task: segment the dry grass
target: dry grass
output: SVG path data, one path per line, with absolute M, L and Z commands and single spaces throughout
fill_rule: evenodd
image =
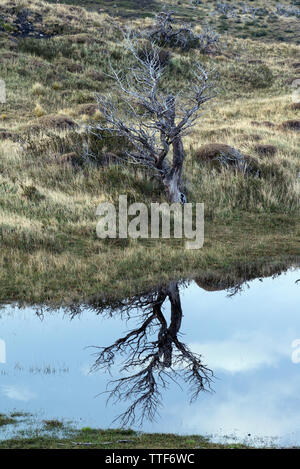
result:
M 230 156 L 234 156 L 237 150 L 233 148 L 228 145 L 224 144 L 216 143 L 211 143 L 205 145 L 201 147 L 195 152 L 195 156 L 200 162 L 205 161 L 209 161 L 214 159 L 223 154 L 226 155 Z
M 32 121 L 28 125 L 28 129 L 31 130 L 50 130 L 48 129 L 65 130 L 72 129 L 78 125 L 75 122 L 67 116 L 59 114 L 55 115 L 45 115 L 41 114 L 36 116 L 40 119 Z
M 88 144 L 95 146 L 98 157 L 97 165 L 82 158 L 82 149 L 86 139 L 83 125 L 101 118 L 96 112 L 94 92 L 115 92 L 110 79 L 105 75 L 109 70 L 109 62 L 116 66 L 127 67 L 133 64 L 122 48 L 122 39 L 109 22 L 106 13 L 97 13 L 74 6 L 52 4 L 38 0 L 31 0 L 25 4 L 34 13 L 41 12 L 44 20 L 39 27 L 56 35 L 49 39 L 22 39 L 16 46 L 7 33 L 0 32 L 1 50 L 0 74 L 7 82 L 7 104 L 1 107 L 0 122 L 0 181 L 1 203 L 0 211 L 1 263 L 0 297 L 5 300 L 66 302 L 105 291 L 110 296 L 127 294 L 168 279 L 190 275 L 211 267 L 223 270 L 235 263 L 266 258 L 299 255 L 299 209 L 300 185 L 297 178 L 300 169 L 298 124 L 283 126 L 283 122 L 298 122 L 298 112 L 292 102 L 292 81 L 297 75 L 296 65 L 300 45 L 271 40 L 269 36 L 264 41 L 251 37 L 242 38 L 233 33 L 225 38 L 228 45 L 219 55 L 205 56 L 194 50 L 184 53 L 171 49 L 169 59 L 168 85 L 177 89 L 189 75 L 191 64 L 198 58 L 208 69 L 215 68 L 220 75 L 219 94 L 205 110 L 198 123 L 184 140 L 186 152 L 185 184 L 190 202 L 205 202 L 206 228 L 204 248 L 196 252 L 185 250 L 182 242 L 174 241 L 113 240 L 103 241 L 96 238 L 96 206 L 103 201 L 118 201 L 119 194 L 127 194 L 130 201 L 149 202 L 165 200 L 161 187 L 141 170 L 127 165 L 107 164 L 122 154 L 126 142 L 107 140 L 101 143 L 89 139 Z M 252 159 L 261 177 L 244 176 L 231 169 L 214 170 L 199 161 L 199 149 L 215 150 L 216 141 L 224 148 L 236 148 Z M 183 1 L 181 6 L 174 4 L 177 14 L 192 19 L 203 13 L 202 7 L 195 9 Z M 151 24 L 152 19 L 130 18 L 134 27 Z M 13 2 L 0 1 L 9 19 L 12 12 Z M 257 141 L 262 149 L 276 148 L 276 152 L 260 155 Z M 36 117 L 37 98 L 43 115 Z M 130 21 L 120 17 L 115 21 L 124 23 Z M 17 11 L 24 5 L 19 1 Z

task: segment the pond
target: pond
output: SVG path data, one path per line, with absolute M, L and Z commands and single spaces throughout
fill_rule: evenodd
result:
M 138 296 L 111 305 L 102 300 L 94 299 L 84 305 L 60 309 L 30 307 L 20 308 L 15 305 L 3 305 L 0 314 L 0 414 L 15 411 L 31 412 L 43 419 L 62 419 L 74 421 L 77 425 L 103 428 L 118 427 L 123 423 L 141 431 L 210 435 L 214 441 L 241 441 L 256 445 L 273 444 L 280 446 L 300 445 L 300 311 L 299 304 L 300 282 L 300 270 L 297 266 L 277 275 L 232 283 L 199 279 L 183 282 L 174 282 Z M 122 420 L 113 421 L 120 415 Z

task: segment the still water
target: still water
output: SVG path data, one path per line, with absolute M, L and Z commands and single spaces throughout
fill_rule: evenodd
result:
M 134 401 L 144 396 L 136 409 L 136 421 L 130 422 L 131 413 L 126 414 L 132 427 L 143 431 L 211 435 L 215 441 L 224 441 L 224 437 L 257 444 L 273 443 L 279 446 L 300 445 L 300 309 L 299 304 L 300 282 L 300 269 L 293 268 L 277 276 L 252 280 L 235 289 L 221 290 L 222 286 L 208 286 L 201 282 L 173 283 L 168 286 L 110 307 L 102 304 L 55 311 L 6 305 L 0 310 L 0 337 L 2 345 L 0 356 L 0 414 L 16 411 L 31 412 L 44 419 L 61 419 L 70 420 L 81 426 L 102 427 L 120 427 L 120 422 L 111 423 L 119 415 L 125 412 Z M 106 405 L 108 394 L 102 394 L 107 388 L 116 391 L 115 399 Z M 122 378 L 128 388 L 116 388 L 120 381 L 108 385 L 109 380 Z M 138 426 L 143 409 L 146 413 L 142 426 Z M 126 399 L 121 401 L 123 391 L 130 391 Z M 192 403 L 188 400 L 196 392 L 198 398 Z M 150 402 L 145 398 L 148 391 L 151 395 Z M 155 421 L 148 420 L 155 413 Z M 111 377 L 106 367 L 110 364 Z M 161 382 L 156 372 L 161 372 Z M 164 390 L 162 384 L 169 382 Z M 145 401 L 149 407 L 143 408 Z

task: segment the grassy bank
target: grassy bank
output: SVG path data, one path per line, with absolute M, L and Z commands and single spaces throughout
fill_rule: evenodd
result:
M 135 432 L 116 430 L 84 429 L 75 433 L 71 436 L 66 438 L 44 437 L 20 438 L 10 439 L 0 443 L 0 450 L 3 449 L 97 449 L 108 450 L 113 449 L 117 451 L 119 449 L 247 449 L 248 447 L 242 444 L 221 444 L 210 442 L 209 439 L 196 435 L 186 436 L 182 436 L 171 434 L 144 434 L 137 437 Z
M 99 240 L 96 235 L 96 206 L 103 201 L 117 202 L 119 194 L 127 194 L 130 202 L 163 202 L 165 196 L 159 184 L 141 170 L 128 165 L 107 164 L 107 154 L 120 156 L 122 143 L 110 139 L 92 140 L 86 133 L 85 124 L 96 124 L 101 118 L 95 104 L 95 93 L 118 93 L 108 75 L 109 65 L 131 67 L 131 58 L 124 50 L 121 37 L 113 24 L 127 24 L 137 29 L 151 25 L 153 12 L 160 9 L 160 2 L 146 2 L 136 11 L 134 1 L 123 2 L 116 10 L 111 2 L 80 2 L 85 8 L 74 6 L 77 2 L 60 5 L 34 0 L 26 2 L 33 33 L 24 37 L 18 36 L 24 3 L 2 0 L 3 17 L 0 23 L 0 77 L 6 81 L 7 103 L 1 105 L 0 122 L 0 301 L 43 302 L 69 302 L 101 293 L 107 297 L 126 296 L 171 279 L 199 275 L 207 269 L 225 273 L 235 266 L 266 259 L 278 260 L 300 256 L 299 181 L 297 177 L 300 170 L 299 130 L 281 124 L 287 121 L 299 121 L 299 110 L 292 101 L 292 83 L 299 75 L 299 38 L 287 32 L 295 27 L 295 16 L 274 15 L 275 2 L 269 2 L 268 11 L 258 16 L 251 25 L 251 14 L 238 12 L 238 17 L 209 14 L 215 10 L 216 2 L 207 2 L 194 6 L 187 2 L 168 2 L 181 20 L 191 20 L 200 32 L 202 23 L 208 21 L 221 35 L 220 52 L 212 55 L 204 55 L 194 49 L 186 52 L 170 48 L 167 80 L 169 85 L 176 88 L 187 79 L 192 63 L 197 59 L 209 69 L 215 69 L 220 77 L 215 84 L 219 94 L 206 109 L 201 119 L 184 141 L 186 153 L 185 182 L 189 201 L 205 203 L 205 245 L 198 251 L 185 250 L 183 242 L 171 240 Z M 231 146 L 250 156 L 261 177 L 245 176 L 229 168 L 213 168 L 198 158 L 202 145 L 216 143 Z M 83 156 L 87 144 L 97 157 L 97 162 Z M 263 153 L 259 146 L 272 145 L 273 154 Z
M 220 444 L 211 442 L 210 438 L 197 435 L 182 436 L 174 434 L 156 434 L 137 432 L 133 430 L 115 429 L 109 429 L 105 430 L 87 427 L 76 429 L 69 425 L 59 420 L 46 420 L 34 425 L 32 422 L 27 430 L 16 432 L 16 436 L 4 440 L 0 440 L 0 449 L 97 449 L 108 450 L 112 449 L 116 450 L 121 449 L 232 449 L 239 449 L 248 448 L 247 444 L 237 443 Z M 28 415 L 19 414 L 5 415 L 0 415 L 0 427 L 16 425 L 20 420 L 29 419 Z
M 159 284 L 171 280 L 190 277 L 198 277 L 207 270 L 226 275 L 228 271 L 232 271 L 236 265 L 243 269 L 243 265 L 255 262 L 291 259 L 300 254 L 299 243 L 299 223 L 291 222 L 287 217 L 279 216 L 265 217 L 255 217 L 250 215 L 242 219 L 230 220 L 231 225 L 210 223 L 206 230 L 206 244 L 200 251 L 192 251 L 170 244 L 157 243 L 153 245 L 131 241 L 125 248 L 115 243 L 101 243 L 97 238 L 85 243 L 79 236 L 61 241 L 59 252 L 39 248 L 29 252 L 24 249 L 11 247 L 1 254 L 4 268 L 1 272 L 1 298 L 7 300 L 34 303 L 67 303 L 96 295 L 113 299 L 132 295 Z

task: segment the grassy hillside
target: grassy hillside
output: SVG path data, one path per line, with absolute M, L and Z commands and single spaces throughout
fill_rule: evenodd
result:
M 1 300 L 40 301 L 68 301 L 101 292 L 109 296 L 124 295 L 171 278 L 191 275 L 208 268 L 228 270 L 231 265 L 266 258 L 280 258 L 300 255 L 299 199 L 300 195 L 299 105 L 292 101 L 293 84 L 300 76 L 299 18 L 293 12 L 299 2 L 280 2 L 287 10 L 277 10 L 278 2 L 242 2 L 249 8 L 261 8 L 255 12 L 240 5 L 225 14 L 218 10 L 216 1 L 199 2 L 183 1 L 177 2 L 110 1 L 78 2 L 70 0 L 64 4 L 39 0 L 19 1 L 0 0 L 0 78 L 6 81 L 7 102 L 0 105 L 0 203 L 1 273 L 0 296 Z M 123 39 L 117 27 L 127 25 L 135 29 L 145 29 L 153 23 L 153 15 L 162 8 L 163 3 L 171 7 L 177 20 L 191 22 L 197 32 L 209 23 L 220 36 L 219 52 L 206 55 L 197 50 L 182 51 L 177 48 L 166 48 L 169 60 L 166 72 L 168 85 L 178 90 L 189 77 L 191 66 L 197 59 L 209 70 L 215 69 L 217 97 L 207 105 L 197 125 L 184 141 L 186 153 L 185 178 L 189 201 L 205 203 L 206 229 L 204 248 L 198 251 L 185 251 L 182 242 L 171 240 L 99 240 L 96 236 L 96 206 L 103 201 L 117 201 L 119 194 L 128 194 L 130 201 L 163 201 L 165 197 L 161 187 L 142 170 L 128 165 L 107 164 L 107 155 L 121 155 L 123 143 L 115 139 L 96 140 L 87 135 L 85 125 L 97 123 L 102 118 L 95 103 L 95 93 L 117 93 L 114 83 L 107 75 L 111 66 L 126 68 L 132 64 L 132 58 L 124 49 Z M 245 176 L 231 169 L 213 168 L 201 160 L 201 147 L 206 144 L 226 144 L 250 156 L 261 177 Z M 98 155 L 97 164 L 86 156 L 86 144 Z

